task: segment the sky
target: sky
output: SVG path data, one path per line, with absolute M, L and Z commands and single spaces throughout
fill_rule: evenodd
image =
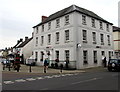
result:
M 12 47 L 18 42 L 16 41 L 23 37 L 23 41 L 26 35 L 27 36 L 30 38 L 32 36 L 33 28 L 31 28 L 41 22 L 41 16 L 48 16 L 58 11 L 70 6 L 74 4 L 78 6 L 86 9 L 92 11 L 104 19 L 114 24 L 114 26 L 118 26 L 118 3 L 120 0 L 0 0 L 0 49 L 4 49 L 6 47 Z

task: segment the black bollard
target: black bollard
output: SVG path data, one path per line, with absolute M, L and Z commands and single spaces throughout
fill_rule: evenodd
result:
M 63 64 L 60 64 L 60 72 L 62 73 L 63 68 Z
M 31 68 L 31 64 L 30 63 L 29 72 L 32 72 Z

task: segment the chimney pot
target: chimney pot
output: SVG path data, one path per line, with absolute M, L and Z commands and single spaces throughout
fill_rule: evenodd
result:
M 28 40 L 28 37 L 25 37 L 25 41 Z

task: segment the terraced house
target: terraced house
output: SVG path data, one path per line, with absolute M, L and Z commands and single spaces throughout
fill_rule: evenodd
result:
M 105 20 L 96 14 L 91 11 L 79 7 L 75 5 L 72 5 L 68 7 L 53 14 L 48 17 L 44 16 L 42 16 L 42 22 L 33 27 L 34 31 L 34 35 L 33 39 L 34 43 L 33 55 L 36 60 L 36 64 L 39 65 L 43 65 L 43 60 L 48 57 L 52 63 L 55 59 L 59 59 L 59 62 L 65 64 L 63 63 L 66 59 L 69 60 L 69 67 L 79 69 L 91 67 L 101 66 L 102 64 L 102 55 L 106 56 L 107 60 L 113 56 L 113 44 L 112 27 L 112 23 L 109 22 Z

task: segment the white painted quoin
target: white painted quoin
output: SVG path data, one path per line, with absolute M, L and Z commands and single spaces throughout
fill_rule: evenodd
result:
M 100 17 L 92 12 L 85 9 L 79 7 L 75 5 L 73 5 L 69 7 L 62 10 L 51 15 L 39 24 L 33 27 L 34 31 L 33 41 L 34 45 L 33 49 L 33 53 L 34 59 L 35 57 L 37 61 L 36 62 L 37 65 L 43 65 L 43 60 L 48 57 L 50 60 L 54 60 L 58 57 L 60 62 L 63 62 L 63 64 L 67 57 L 68 58 L 70 63 L 69 64 L 70 67 L 72 68 L 81 69 L 91 67 L 101 66 L 102 64 L 102 54 L 104 54 L 108 60 L 113 57 L 113 44 L 112 27 L 112 23 L 110 23 Z M 48 51 L 51 54 L 49 55 L 48 56 Z

